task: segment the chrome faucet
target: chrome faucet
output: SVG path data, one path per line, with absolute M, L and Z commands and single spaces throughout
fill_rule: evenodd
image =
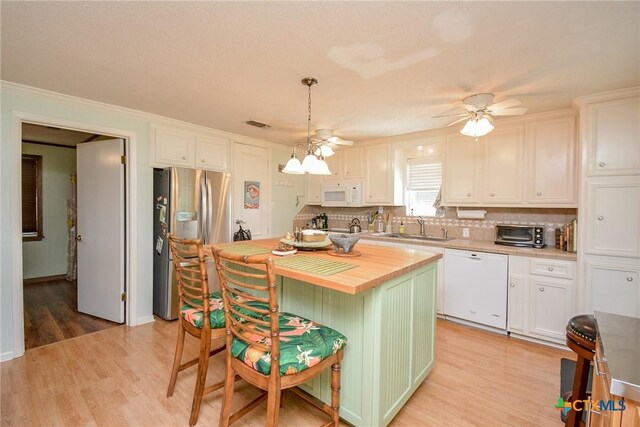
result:
M 442 228 L 443 234 L 443 238 L 448 238 L 448 229 L 445 227 Z
M 417 221 L 420 226 L 420 234 L 421 236 L 425 236 L 425 225 L 424 218 L 420 216 L 417 219 Z

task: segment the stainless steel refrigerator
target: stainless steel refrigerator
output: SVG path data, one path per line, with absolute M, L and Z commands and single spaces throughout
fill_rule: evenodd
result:
M 230 180 L 230 174 L 220 172 L 172 167 L 165 169 L 154 169 L 154 216 L 153 225 L 154 231 L 153 252 L 153 312 L 164 319 L 171 320 L 178 318 L 178 294 L 175 274 L 168 244 L 168 233 L 179 237 L 201 239 L 204 244 L 210 244 L 229 241 L 231 228 L 229 213 L 228 189 Z M 212 261 L 208 261 L 209 279 L 210 288 L 212 292 L 219 289 L 215 268 Z

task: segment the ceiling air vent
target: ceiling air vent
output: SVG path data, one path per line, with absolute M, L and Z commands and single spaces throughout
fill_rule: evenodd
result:
M 245 122 L 246 124 L 259 128 L 270 128 L 271 126 L 265 123 L 260 122 L 252 120 L 249 120 Z

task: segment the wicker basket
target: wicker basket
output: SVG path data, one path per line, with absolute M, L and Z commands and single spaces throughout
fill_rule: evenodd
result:
M 326 235 L 327 234 L 323 233 L 303 234 L 302 239 L 303 242 L 311 243 L 309 242 L 321 242 L 325 240 L 326 239 Z

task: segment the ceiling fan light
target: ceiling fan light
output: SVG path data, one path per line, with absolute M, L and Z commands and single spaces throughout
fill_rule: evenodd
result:
M 473 118 L 467 121 L 464 127 L 460 131 L 460 133 L 467 136 L 476 137 L 480 137 L 485 135 L 492 131 L 494 127 L 485 116 L 484 118 L 477 119 Z
M 324 144 L 319 147 L 320 153 L 320 155 L 326 158 L 327 157 L 329 157 L 335 154 L 335 153 L 331 146 L 327 145 L 328 144 Z
M 290 174 L 304 174 L 304 170 L 301 163 L 300 162 L 297 157 L 293 156 L 292 156 L 287 163 L 285 167 L 282 171 L 283 173 Z
M 315 166 L 318 161 L 317 157 L 315 155 L 308 153 L 303 160 L 301 165 L 304 171 L 304 172 L 313 173 L 310 171 L 315 170 L 316 166 Z

